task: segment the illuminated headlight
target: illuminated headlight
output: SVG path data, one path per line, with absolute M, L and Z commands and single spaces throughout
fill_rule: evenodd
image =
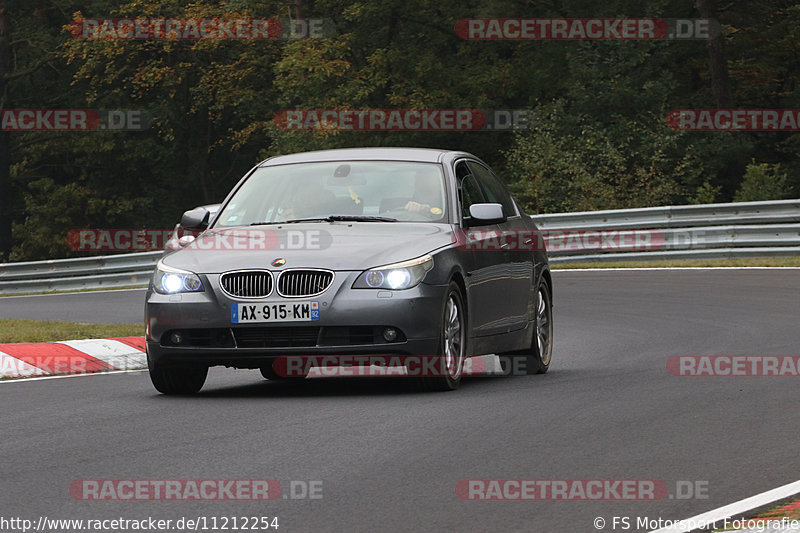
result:
M 153 278 L 153 286 L 155 291 L 161 294 L 173 294 L 189 292 L 200 292 L 204 290 L 200 278 L 194 273 L 166 266 L 160 260 L 156 267 Z
M 354 283 L 353 288 L 366 288 L 400 290 L 412 288 L 420 283 L 427 272 L 433 268 L 434 263 L 432 255 L 427 255 L 403 262 L 377 267 L 363 272 Z

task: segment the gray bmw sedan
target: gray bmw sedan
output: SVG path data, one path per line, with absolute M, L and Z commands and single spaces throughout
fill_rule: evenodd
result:
M 544 243 L 532 220 L 522 212 L 501 181 L 485 163 L 467 152 L 412 148 L 365 148 L 319 151 L 274 157 L 259 164 L 240 180 L 213 216 L 206 207 L 185 212 L 180 226 L 200 234 L 181 238 L 178 249 L 167 250 L 157 265 L 146 295 L 146 344 L 150 376 L 156 389 L 165 394 L 194 394 L 202 388 L 210 366 L 258 369 L 266 379 L 303 379 L 317 364 L 353 366 L 397 363 L 431 390 L 453 390 L 459 386 L 468 357 L 498 353 L 507 373 L 546 373 L 553 349 L 552 284 Z

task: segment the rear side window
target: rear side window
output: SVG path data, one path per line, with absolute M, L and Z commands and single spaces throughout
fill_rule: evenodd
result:
M 503 184 L 489 169 L 475 162 L 470 161 L 468 164 L 472 173 L 477 179 L 486 197 L 486 201 L 490 203 L 497 203 L 501 204 L 503 208 L 503 212 L 506 217 L 512 217 L 517 215 L 516 209 L 513 200 Z

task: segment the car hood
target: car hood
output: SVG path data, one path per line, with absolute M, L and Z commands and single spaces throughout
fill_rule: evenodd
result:
M 308 267 L 336 270 L 360 270 L 415 258 L 454 242 L 453 228 L 447 224 L 396 222 L 335 222 L 331 223 L 301 223 L 286 225 L 229 228 L 209 230 L 198 236 L 197 240 L 185 248 L 168 254 L 162 260 L 168 266 L 200 273 L 218 273 L 239 269 L 272 268 L 271 263 L 277 259 L 285 259 L 285 268 Z

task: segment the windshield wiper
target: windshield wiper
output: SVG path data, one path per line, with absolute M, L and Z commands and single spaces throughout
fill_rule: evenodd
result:
M 279 221 L 272 221 L 254 222 L 249 224 L 250 226 L 265 225 L 273 225 L 288 224 L 306 222 L 328 222 L 330 221 L 328 217 L 315 217 L 313 218 L 298 219 L 294 219 Z
M 374 216 L 352 215 L 331 215 L 326 217 L 320 217 L 297 219 L 292 219 L 283 221 L 267 222 L 254 222 L 249 224 L 250 226 L 263 225 L 267 225 L 290 224 L 308 222 L 323 222 L 346 221 L 373 222 L 397 222 L 398 219 L 386 217 Z
M 398 219 L 386 217 L 376 216 L 350 215 L 333 215 L 326 218 L 326 220 L 333 221 L 352 221 L 375 222 L 397 222 Z
M 294 218 L 290 220 L 282 220 L 278 222 L 254 222 L 249 225 L 253 226 L 258 226 L 270 224 L 297 224 L 301 222 L 397 222 L 397 218 L 381 217 L 377 217 L 362 215 L 332 215 L 325 217 L 303 218 Z
M 314 217 L 312 218 L 292 219 L 280 222 L 282 223 L 291 224 L 295 223 L 310 222 L 330 222 L 329 217 Z

